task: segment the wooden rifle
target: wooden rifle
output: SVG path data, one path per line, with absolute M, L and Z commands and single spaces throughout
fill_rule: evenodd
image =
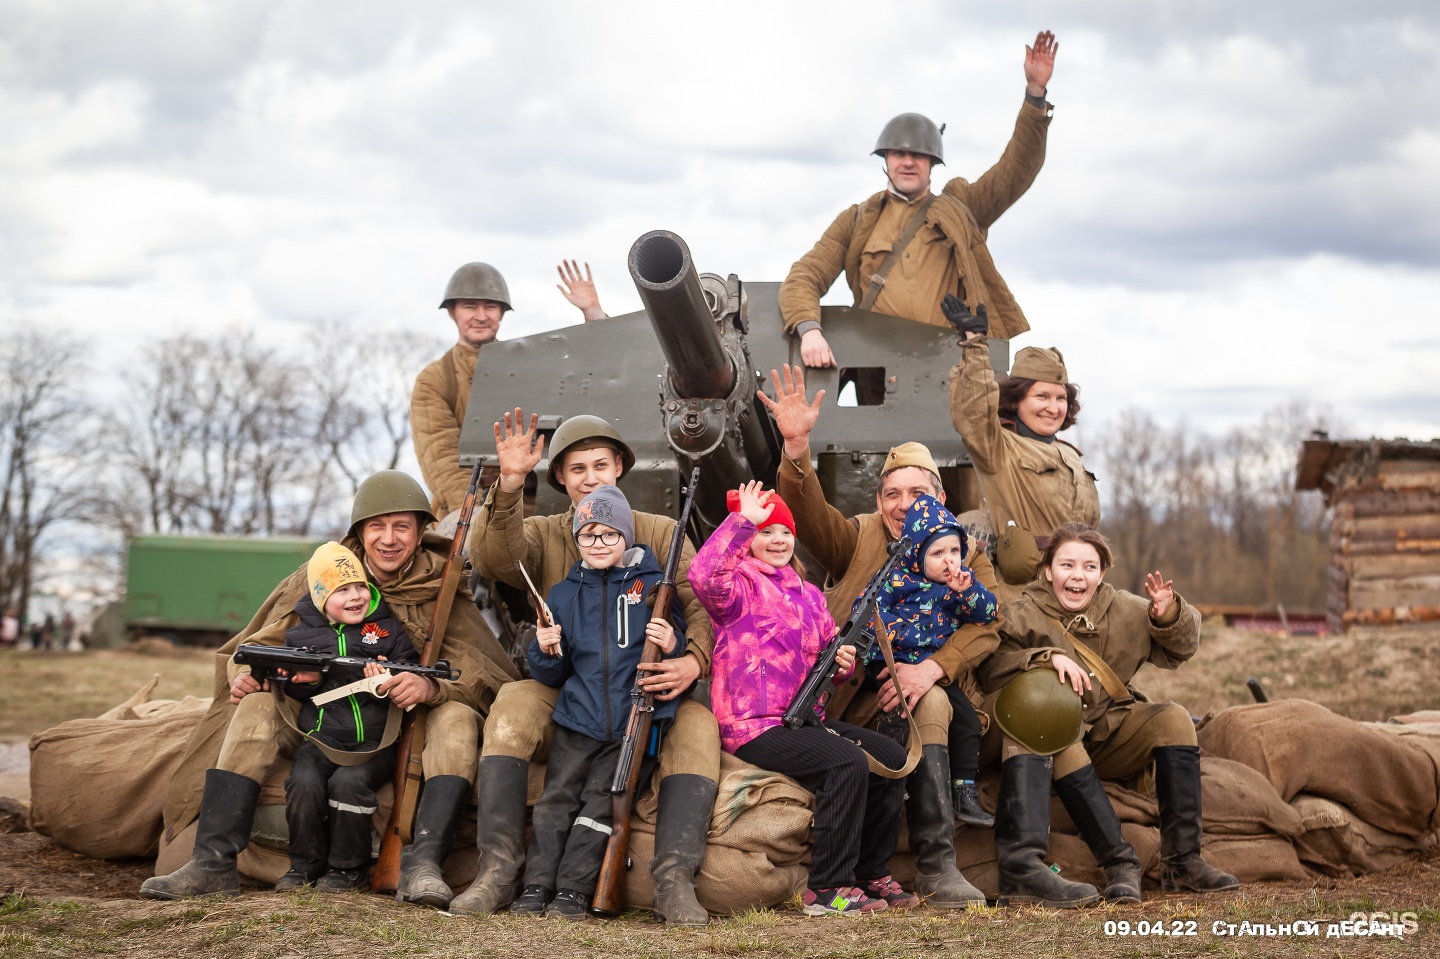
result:
M 398 889 L 403 846 L 410 840 L 423 779 L 421 760 L 424 744 L 428 710 L 411 710 L 405 717 L 402 731 L 397 743 L 393 805 L 384 831 L 380 850 L 371 881 L 371 891 L 383 895 L 394 895 Z M 421 665 L 433 666 L 438 660 L 451 611 L 466 566 L 465 545 L 481 482 L 482 463 L 477 459 L 461 506 L 431 618 L 420 652 Z
M 600 915 L 611 916 L 620 914 L 625 908 L 625 872 L 628 868 L 632 810 L 643 760 L 651 734 L 654 709 L 654 694 L 645 692 L 639 682 L 647 673 L 637 669 L 636 680 L 631 692 L 632 704 L 612 785 L 612 831 L 607 844 L 590 911 Z M 692 469 L 679 520 L 675 528 L 663 576 L 656 588 L 652 620 L 668 621 L 676 596 L 676 585 L 689 517 L 698 487 L 699 467 Z M 663 654 L 659 646 L 646 639 L 640 664 L 660 662 Z

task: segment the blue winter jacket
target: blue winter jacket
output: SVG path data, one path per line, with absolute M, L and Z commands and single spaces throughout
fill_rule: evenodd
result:
M 632 689 L 645 642 L 645 627 L 654 614 L 646 599 L 664 574 L 650 548 L 641 545 L 627 550 L 618 565 L 602 571 L 577 561 L 565 579 L 551 589 L 546 599 L 561 629 L 561 657 L 544 654 L 535 638 L 526 652 L 532 678 L 548 686 L 561 688 L 553 717 L 558 725 L 600 741 L 622 738 L 630 710 Z M 671 621 L 676 633 L 676 647 L 666 658 L 680 657 L 685 651 L 685 623 L 677 603 L 672 605 Z M 679 700 L 654 701 L 656 723 L 673 718 Z

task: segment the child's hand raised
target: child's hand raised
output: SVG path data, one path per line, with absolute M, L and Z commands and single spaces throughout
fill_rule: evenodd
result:
M 669 622 L 661 619 L 653 619 L 646 625 L 646 636 L 648 641 L 654 643 L 662 649 L 665 654 L 672 653 L 676 645 L 676 640 L 673 628 Z
M 739 487 L 738 491 L 739 505 L 738 512 L 756 526 L 762 528 L 773 511 L 774 507 L 764 502 L 766 495 L 763 485 L 760 481 L 752 481 Z
M 1158 570 L 1147 575 L 1144 587 L 1146 594 L 1152 600 L 1150 612 L 1151 617 L 1158 622 L 1165 617 L 1174 601 L 1173 581 L 1164 579 Z
M 557 625 L 537 627 L 536 638 L 541 652 L 549 656 L 558 657 L 562 656 L 561 645 L 561 628 Z

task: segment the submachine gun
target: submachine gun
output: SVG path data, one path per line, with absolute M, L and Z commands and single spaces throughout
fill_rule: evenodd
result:
M 252 677 L 261 682 L 280 676 L 282 670 L 287 674 L 305 671 L 319 672 L 323 677 L 335 672 L 359 676 L 367 665 L 378 664 L 394 673 L 407 672 L 438 679 L 457 680 L 461 672 L 451 667 L 447 660 L 438 660 L 432 665 L 399 663 L 362 657 L 334 655 L 305 647 L 282 647 L 264 644 L 242 644 L 236 648 L 233 659 L 236 664 L 250 666 Z
M 836 655 L 842 645 L 856 647 L 856 669 L 863 669 L 875 640 L 874 632 L 866 628 L 872 619 L 876 598 L 883 583 L 913 545 L 910 537 L 902 537 L 890 546 L 887 560 L 871 579 L 846 621 L 839 629 L 834 640 L 818 657 L 782 718 L 783 725 L 792 729 L 821 724 L 816 709 L 830 689 L 838 669 Z
M 643 691 L 639 681 L 645 673 L 637 670 L 636 681 L 631 690 L 631 708 L 612 784 L 612 832 L 608 841 L 592 904 L 592 912 L 611 917 L 624 911 L 624 874 L 629 865 L 629 850 L 632 811 L 644 754 L 651 735 L 654 709 L 654 694 Z M 653 620 L 668 620 L 676 599 L 676 584 L 686 531 L 699 483 L 700 468 L 695 466 L 691 473 L 680 517 L 675 528 L 663 577 L 655 590 Z M 646 641 L 642 653 L 641 664 L 658 662 L 663 655 L 657 644 Z

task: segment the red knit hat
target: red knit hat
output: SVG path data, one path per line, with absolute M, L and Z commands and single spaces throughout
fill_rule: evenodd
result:
M 772 507 L 771 512 L 760 528 L 778 523 L 788 528 L 792 534 L 796 535 L 796 527 L 792 512 L 786 503 L 774 491 L 770 491 L 762 502 Z M 739 492 L 731 489 L 727 494 L 727 507 L 730 512 L 739 512 Z

